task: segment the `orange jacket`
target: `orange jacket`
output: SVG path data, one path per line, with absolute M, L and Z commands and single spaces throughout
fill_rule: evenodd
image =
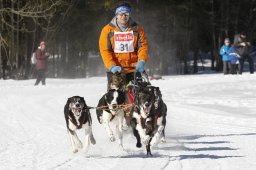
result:
M 136 23 L 134 22 L 130 19 L 129 22 L 128 30 L 126 31 L 133 31 L 134 38 L 134 42 L 133 44 L 134 48 L 134 52 L 120 53 L 115 53 L 114 50 L 114 44 L 115 46 L 114 37 L 114 32 L 121 32 L 119 28 L 116 25 L 116 17 L 114 17 L 110 23 L 103 28 L 99 39 L 99 45 L 100 51 L 103 61 L 105 65 L 108 70 L 114 65 L 125 67 L 123 68 L 126 73 L 134 72 L 135 71 L 133 68 L 124 68 L 126 67 L 135 67 L 137 62 L 137 61 L 142 60 L 147 61 L 148 59 L 148 49 L 147 40 L 144 31 L 144 29 Z

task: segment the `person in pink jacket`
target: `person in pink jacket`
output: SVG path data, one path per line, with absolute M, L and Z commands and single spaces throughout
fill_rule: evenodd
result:
M 37 76 L 36 80 L 35 85 L 38 85 L 42 80 L 42 85 L 45 85 L 46 84 L 45 79 L 46 81 L 46 74 L 45 74 L 47 66 L 47 61 L 49 56 L 49 52 L 48 54 L 45 49 L 46 47 L 45 43 L 43 40 L 41 43 L 40 41 L 40 46 L 38 48 L 35 53 L 36 53 L 36 60 L 37 60 L 35 65 L 36 71 L 36 78 Z

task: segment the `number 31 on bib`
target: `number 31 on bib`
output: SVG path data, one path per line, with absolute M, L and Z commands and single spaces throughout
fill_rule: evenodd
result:
M 114 32 L 114 48 L 115 46 L 114 51 L 116 53 L 125 53 L 134 52 L 134 48 L 133 44 L 134 42 L 134 38 L 133 31 L 129 31 L 131 32 Z

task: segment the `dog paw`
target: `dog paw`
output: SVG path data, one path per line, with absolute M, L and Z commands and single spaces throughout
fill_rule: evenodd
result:
M 110 141 L 113 142 L 115 141 L 115 138 L 113 134 L 111 134 L 110 137 Z
M 144 136 L 142 140 L 145 145 L 149 145 L 148 144 L 150 140 L 150 136 L 148 135 L 145 136 L 145 138 Z
M 90 139 L 91 144 L 95 145 L 96 143 L 96 141 L 93 135 L 92 136 L 91 134 Z
M 153 146 L 154 146 L 158 144 L 159 142 L 160 135 L 158 133 L 156 134 L 155 135 L 152 139 L 150 143 L 152 147 Z
M 157 141 L 155 137 L 153 137 L 150 143 L 151 146 L 155 146 L 157 143 Z
M 136 146 L 137 148 L 141 148 L 142 146 L 142 144 L 141 143 L 137 143 Z
M 119 149 L 122 151 L 124 151 L 123 145 L 121 144 L 119 144 Z
M 78 151 L 78 149 L 74 149 L 73 152 L 73 153 L 77 153 Z
M 162 137 L 161 139 L 161 143 L 166 143 L 166 141 L 165 137 Z
M 99 123 L 102 124 L 103 123 L 103 119 L 101 115 L 99 118 Z
M 79 149 L 82 149 L 83 147 L 83 145 L 81 141 L 77 141 L 77 143 L 76 144 Z

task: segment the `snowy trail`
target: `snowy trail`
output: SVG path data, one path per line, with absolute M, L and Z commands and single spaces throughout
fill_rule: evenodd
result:
M 192 134 L 200 134 L 185 137 L 186 140 L 178 140 L 183 143 L 185 150 L 195 151 L 197 154 L 190 157 L 187 155 L 180 155 L 180 158 L 199 158 L 203 160 L 202 158 L 207 158 L 212 159 L 213 165 L 208 165 L 207 169 L 253 169 L 255 166 L 255 161 L 254 154 L 251 149 L 255 150 L 255 131 L 256 127 L 255 116 L 255 104 L 251 101 L 255 101 L 255 96 L 256 88 L 252 87 L 255 82 L 255 78 L 247 80 L 248 77 L 234 77 L 230 76 L 225 78 L 216 76 L 209 77 L 207 76 L 197 77 L 192 79 L 192 82 L 181 88 L 179 87 L 185 84 L 182 79 L 176 80 L 176 85 L 179 86 L 170 96 L 175 103 L 169 105 L 175 110 L 175 115 L 173 115 L 172 120 L 176 119 L 178 123 L 175 127 L 176 128 L 182 125 L 185 130 L 181 129 L 179 133 L 189 133 L 190 128 Z M 239 168 L 239 161 L 235 161 L 237 157 L 246 163 L 244 168 Z M 189 163 L 188 166 L 183 168 L 188 169 L 192 166 Z M 197 140 L 206 140 L 206 142 L 197 142 Z M 187 139 L 192 140 L 194 142 L 187 142 Z M 196 161 L 199 168 L 201 164 Z M 207 160 L 204 164 L 207 165 L 209 161 Z M 203 81 L 195 81 L 200 78 Z M 223 158 L 227 159 L 224 161 L 219 159 Z
M 224 76 L 220 74 L 213 75 L 181 76 L 167 76 L 162 80 L 150 82 L 155 86 L 159 86 L 162 91 L 164 100 L 168 106 L 168 112 L 166 132 L 167 143 L 160 144 L 152 150 L 154 157 L 145 157 L 145 148 L 139 149 L 135 147 L 135 140 L 130 129 L 124 133 L 124 143 L 125 151 L 120 151 L 115 144 L 110 142 L 103 127 L 97 122 L 95 110 L 91 110 L 93 121 L 93 131 L 97 144 L 90 147 L 89 152 L 85 154 L 81 152 L 72 155 L 70 143 L 67 134 L 63 112 L 63 108 L 68 97 L 76 95 L 83 96 L 89 106 L 96 106 L 99 99 L 106 89 L 106 78 L 98 77 L 86 79 L 67 80 L 63 79 L 48 79 L 46 87 L 33 87 L 34 80 L 22 81 L 0 80 L 1 105 L 0 110 L 0 159 L 0 169 L 8 170 L 17 169 L 48 170 L 91 169 L 95 170 L 134 169 L 152 169 L 156 170 L 179 169 L 256 169 L 256 160 L 254 152 L 256 151 L 256 76 L 247 74 L 240 76 Z M 83 140 L 83 132 L 79 131 L 78 135 Z

